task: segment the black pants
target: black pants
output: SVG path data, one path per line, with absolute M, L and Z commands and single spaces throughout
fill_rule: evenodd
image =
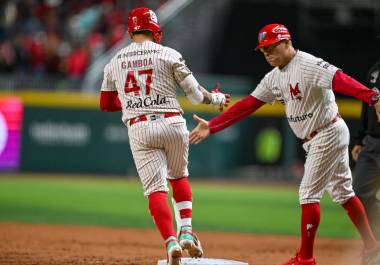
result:
M 353 187 L 356 194 L 359 197 L 367 211 L 370 223 L 377 239 L 380 240 L 380 200 L 375 197 L 380 188 L 380 138 L 376 138 L 369 136 L 365 136 L 363 143 L 364 145 L 362 150 L 358 157 L 354 173 Z

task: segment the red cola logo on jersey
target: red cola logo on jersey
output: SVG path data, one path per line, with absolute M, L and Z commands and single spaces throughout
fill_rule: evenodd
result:
M 296 99 L 298 100 L 302 100 L 302 97 L 301 92 L 299 88 L 299 84 L 298 81 L 294 87 L 293 87 L 291 83 L 290 86 L 290 93 L 292 100 Z
M 147 108 L 145 107 L 157 106 L 163 104 L 168 103 L 167 98 L 164 96 L 157 95 L 155 98 L 153 98 L 149 96 L 143 99 L 138 97 L 137 102 L 129 99 L 126 103 L 126 109 Z

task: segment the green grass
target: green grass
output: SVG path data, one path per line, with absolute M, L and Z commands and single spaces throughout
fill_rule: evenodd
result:
M 11 175 L 0 177 L 0 221 L 5 222 L 13 221 L 31 223 L 98 225 L 122 227 L 154 227 L 148 211 L 147 200 L 143 197 L 140 183 L 136 181 L 125 180 L 75 177 L 66 178 L 58 177 L 45 178 L 41 177 L 20 177 Z M 198 182 L 192 185 L 194 201 L 193 210 L 193 224 L 199 230 L 242 232 L 249 232 L 267 234 L 278 234 L 299 235 L 300 214 L 297 188 L 271 187 L 256 187 L 252 185 L 227 185 Z M 339 237 L 356 237 L 356 233 L 348 218 L 341 207 L 333 204 L 329 198 L 325 198 L 322 202 L 322 218 L 318 236 Z

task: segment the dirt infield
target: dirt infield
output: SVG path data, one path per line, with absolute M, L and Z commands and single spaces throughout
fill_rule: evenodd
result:
M 0 223 L 0 265 L 10 264 L 19 265 L 23 264 L 32 265 L 63 265 L 68 264 L 82 265 L 86 264 L 107 265 L 150 265 L 157 264 L 157 260 L 166 258 L 163 245 L 158 233 L 154 230 L 121 228 L 88 227 L 53 225 L 40 225 L 5 223 Z M 232 259 L 247 262 L 251 265 L 274 265 L 285 260 L 293 254 L 298 244 L 298 238 L 286 236 L 269 236 L 250 234 L 199 232 L 198 234 L 204 246 L 206 257 L 215 258 Z M 360 245 L 359 241 L 328 239 L 324 238 L 317 241 L 315 254 L 319 265 L 354 265 L 359 264 Z

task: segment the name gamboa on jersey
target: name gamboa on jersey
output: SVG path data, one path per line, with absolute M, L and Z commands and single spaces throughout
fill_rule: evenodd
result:
M 265 75 L 257 87 L 251 94 L 253 96 L 265 102 L 273 104 L 276 99 L 284 105 L 287 119 L 296 136 L 303 139 L 310 135 L 312 132 L 325 126 L 334 119 L 338 112 L 338 108 L 335 102 L 335 97 L 332 88 L 332 82 L 334 75 L 338 68 L 310 54 L 298 50 L 295 56 L 284 68 L 280 69 L 277 67 Z
M 117 91 L 122 105 L 123 114 L 122 119 L 124 123 L 130 119 L 145 114 L 149 114 L 169 112 L 183 112 L 176 98 L 176 85 L 191 73 L 187 67 L 180 53 L 172 49 L 150 41 L 146 41 L 142 43 L 132 43 L 125 48 L 119 51 L 104 69 L 104 76 L 101 91 Z

